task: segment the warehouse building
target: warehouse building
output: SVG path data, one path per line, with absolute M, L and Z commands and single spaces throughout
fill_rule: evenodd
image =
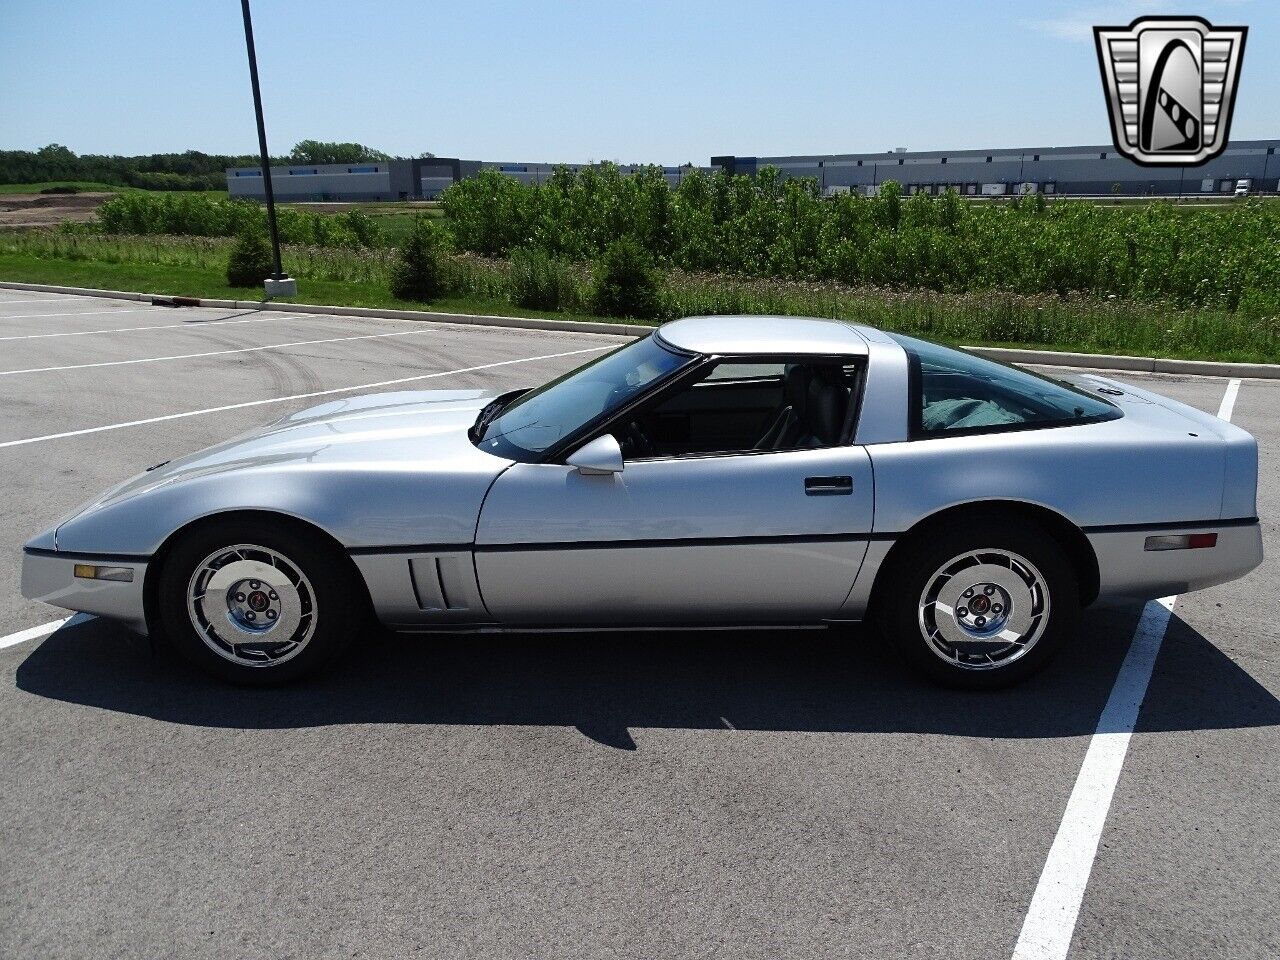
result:
M 1248 181 L 1250 193 L 1275 192 L 1280 186 L 1280 140 L 1234 141 L 1222 155 L 1199 168 L 1139 167 L 1108 145 L 1092 146 L 913 152 L 900 150 L 883 153 L 764 157 L 721 156 L 712 158 L 712 167 L 662 167 L 664 177 L 672 188 L 695 171 L 752 174 L 766 166 L 777 167 L 785 176 L 815 178 L 826 195 L 846 192 L 875 193 L 885 181 L 895 180 L 909 192 L 941 193 L 950 188 L 975 197 L 1037 193 L 1082 196 L 1179 196 L 1233 193 L 1238 181 Z M 292 165 L 271 168 L 272 184 L 277 199 L 284 201 L 332 201 L 436 199 L 452 184 L 490 168 L 525 184 L 542 184 L 562 164 L 427 158 L 358 164 Z M 226 173 L 230 196 L 262 200 L 264 195 L 260 168 L 229 168 Z M 619 165 L 623 173 L 634 173 L 641 165 Z M 575 173 L 588 164 L 564 164 Z
M 354 164 L 298 164 L 271 168 L 272 189 L 277 200 L 293 202 L 306 201 L 353 201 L 409 199 L 418 195 L 421 165 L 431 161 L 415 160 L 394 160 Z M 263 200 L 265 195 L 261 167 L 230 168 L 226 172 L 228 191 L 231 197 Z
M 965 195 L 988 196 L 1035 193 L 1084 196 L 1174 196 L 1232 193 L 1240 180 L 1250 181 L 1250 192 L 1276 192 L 1280 176 L 1279 140 L 1233 142 L 1222 155 L 1199 168 L 1145 167 L 1134 163 L 1107 145 L 1092 146 L 914 152 L 900 150 L 883 153 L 764 157 L 713 157 L 713 166 L 731 173 L 751 174 L 768 165 L 778 168 L 785 176 L 815 178 L 826 195 L 848 191 L 873 194 L 884 181 L 895 180 L 908 192 L 942 193 L 951 188 Z
M 426 158 L 361 164 L 299 165 L 271 167 L 272 187 L 277 200 L 291 202 L 358 201 L 420 199 L 435 199 L 453 183 L 476 176 L 482 170 L 493 169 L 526 184 L 540 184 L 549 179 L 561 164 L 464 160 L 453 158 Z M 260 167 L 230 168 L 226 172 L 229 195 L 263 201 L 265 197 Z M 699 167 L 662 167 L 664 177 L 670 186 L 677 187 L 681 179 Z M 641 169 L 642 165 L 618 165 L 621 171 L 629 174 Z M 588 168 L 589 164 L 565 164 L 573 173 Z M 709 174 L 713 168 L 707 167 L 700 170 Z

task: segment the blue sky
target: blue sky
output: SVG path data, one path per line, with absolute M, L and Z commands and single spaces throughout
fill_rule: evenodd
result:
M 1217 23 L 1251 26 L 1232 139 L 1280 137 L 1280 5 L 1270 0 L 1199 0 L 1192 5 L 1139 2 L 1034 3 L 1005 0 L 931 2 L 631 0 L 508 2 L 504 0 L 255 0 L 253 11 L 272 152 L 282 152 L 299 139 L 355 140 L 398 154 L 432 153 L 478 159 L 576 162 L 602 160 L 705 164 L 714 154 L 765 155 L 876 150 L 1105 143 L 1110 139 L 1089 26 L 1125 22 L 1142 13 L 1195 13 Z M 81 153 L 141 153 L 191 149 L 248 154 L 256 148 L 239 6 L 236 0 L 2 0 L 0 9 L 0 148 L 31 148 L 58 141 Z

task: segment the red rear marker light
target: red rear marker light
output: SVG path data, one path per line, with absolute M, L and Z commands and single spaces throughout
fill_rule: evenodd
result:
M 1218 533 L 1198 533 L 1181 535 L 1161 535 L 1151 536 L 1146 538 L 1144 547 L 1146 551 L 1157 551 L 1186 549 L 1209 548 L 1216 547 Z

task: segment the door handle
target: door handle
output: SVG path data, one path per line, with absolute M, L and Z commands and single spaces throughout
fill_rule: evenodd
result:
M 816 476 L 804 478 L 806 496 L 852 495 L 853 487 L 852 476 Z

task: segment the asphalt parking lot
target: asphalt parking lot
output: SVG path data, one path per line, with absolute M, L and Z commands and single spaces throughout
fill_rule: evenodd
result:
M 988 695 L 925 687 L 880 651 L 868 633 L 778 632 L 752 634 L 372 637 L 335 671 L 283 691 L 221 687 L 120 629 L 90 618 L 0 649 L 0 957 L 862 957 L 996 958 L 1012 956 L 1088 750 L 1143 611 L 1138 607 L 1089 611 L 1075 647 L 1028 685 Z M 347 390 L 532 385 L 567 370 L 616 337 L 459 325 L 184 308 L 0 289 L 0 639 L 67 615 L 19 596 L 20 546 L 109 483 Z M 1232 416 L 1262 444 L 1259 507 L 1269 559 L 1245 580 L 1178 598 L 1127 750 L 1070 943 L 1072 958 L 1235 958 L 1280 956 L 1280 764 L 1280 542 L 1280 382 L 1243 381 Z M 1212 413 L 1221 408 L 1226 380 L 1132 375 L 1127 378 Z

